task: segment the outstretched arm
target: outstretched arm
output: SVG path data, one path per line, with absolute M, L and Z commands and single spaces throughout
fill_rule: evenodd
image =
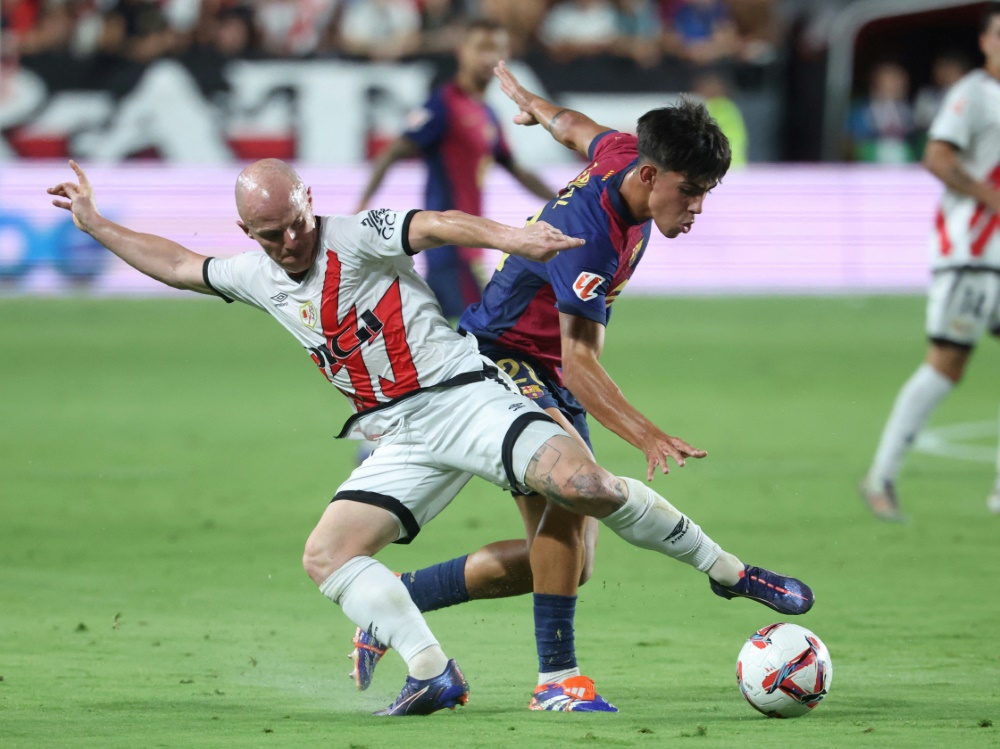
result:
M 583 406 L 601 424 L 643 452 L 647 460 L 647 480 L 652 480 L 658 466 L 665 473 L 669 473 L 668 456 L 682 467 L 687 457 L 701 458 L 707 455 L 705 451 L 694 448 L 684 440 L 666 434 L 630 404 L 598 360 L 603 348 L 605 327 L 599 323 L 580 316 L 560 313 L 560 324 L 564 383 Z
M 550 200 L 556 196 L 556 192 L 546 185 L 535 172 L 525 168 L 515 161 L 512 160 L 500 163 L 511 175 L 518 183 L 538 197 L 546 201 Z
M 79 183 L 65 182 L 46 190 L 50 194 L 58 197 L 51 202 L 56 206 L 71 211 L 75 225 L 130 265 L 146 275 L 172 287 L 207 294 L 214 294 L 203 279 L 204 256 L 197 254 L 170 240 L 154 235 L 135 232 L 105 218 L 99 213 L 94 198 L 93 189 L 85 173 L 74 160 L 70 162 Z
M 520 111 L 514 118 L 514 123 L 528 126 L 539 124 L 546 128 L 558 142 L 588 158 L 590 144 L 597 135 L 612 129 L 596 123 L 581 113 L 561 107 L 540 97 L 524 88 L 510 71 L 505 62 L 501 61 L 494 70 L 503 92 L 519 107 Z
M 360 197 L 355 214 L 365 210 L 371 198 L 378 189 L 389 169 L 398 161 L 418 155 L 420 151 L 416 143 L 404 136 L 396 138 L 379 156 L 375 161 L 368 181 Z
M 408 231 L 408 242 L 411 251 L 417 252 L 443 245 L 490 248 L 535 261 L 547 261 L 553 258 L 561 251 L 582 246 L 586 240 L 568 236 L 546 222 L 537 222 L 528 226 L 516 228 L 458 211 L 437 212 L 433 211 L 419 211 L 410 221 Z

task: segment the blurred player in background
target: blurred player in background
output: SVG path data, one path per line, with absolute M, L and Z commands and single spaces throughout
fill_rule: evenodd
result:
M 648 112 L 639 119 L 638 137 L 601 126 L 580 113 L 561 108 L 523 89 L 502 62 L 496 71 L 504 91 L 521 110 L 514 121 L 523 125 L 542 124 L 557 141 L 587 157 L 590 165 L 531 220 L 544 220 L 570 235 L 586 238 L 586 246 L 543 265 L 507 257 L 500 262 L 484 292 L 483 301 L 465 310 L 459 330 L 476 336 L 482 353 L 495 362 L 590 454 L 591 448 L 586 413 L 644 453 L 649 481 L 657 469 L 668 472 L 668 457 L 683 467 L 686 457 L 702 458 L 706 453 L 662 431 L 627 400 L 599 361 L 612 304 L 629 280 L 647 248 L 653 226 L 664 236 L 672 239 L 691 230 L 707 194 L 725 174 L 730 164 L 730 145 L 704 107 L 690 102 Z M 608 711 L 608 703 L 595 692 L 593 680 L 581 674 L 576 659 L 573 626 L 578 585 L 590 575 L 598 525 L 546 500 L 543 496 L 522 494 L 516 498 L 523 517 L 528 541 L 501 541 L 464 556 L 401 576 L 419 609 L 427 611 L 475 599 L 533 592 L 539 676 L 529 707 L 534 710 Z M 711 590 L 724 598 L 749 597 L 787 615 L 806 613 L 812 604 L 812 593 L 798 583 L 759 567 L 740 567 L 738 580 L 725 584 L 711 581 Z M 364 689 L 384 647 L 362 630 L 355 634 L 356 680 Z M 680 524 L 670 532 L 684 537 L 687 529 Z
M 401 160 L 419 155 L 425 160 L 428 172 L 425 193 L 425 208 L 439 211 L 455 209 L 474 215 L 482 215 L 482 186 L 492 162 L 498 163 L 529 191 L 548 201 L 555 194 L 535 173 L 519 165 L 514 159 L 495 114 L 484 101 L 484 94 L 491 81 L 496 63 L 507 55 L 509 42 L 506 30 L 494 21 L 482 19 L 470 22 L 456 51 L 458 69 L 454 78 L 434 91 L 423 107 L 412 115 L 407 130 L 388 146 L 375 161 L 369 180 L 359 200 L 358 212 L 366 207 L 392 165 Z M 426 279 L 434 292 L 446 317 L 457 319 L 468 305 L 479 300 L 482 287 L 481 248 L 445 246 L 428 251 L 425 255 L 427 266 Z
M 931 344 L 925 361 L 900 390 L 883 432 L 871 467 L 859 490 L 876 517 L 889 521 L 904 521 L 894 487 L 904 456 L 935 409 L 961 380 L 973 348 L 985 332 L 1000 336 L 1000 3 L 989 3 L 980 30 L 979 45 L 985 57 L 985 67 L 970 72 L 951 88 L 930 129 L 923 164 L 946 188 L 936 218 L 931 240 L 933 278 L 928 298 L 926 330 Z M 998 454 L 998 476 L 987 502 L 990 511 L 1000 514 L 1000 458 Z

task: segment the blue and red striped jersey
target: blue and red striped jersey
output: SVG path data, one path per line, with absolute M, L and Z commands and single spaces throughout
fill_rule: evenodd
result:
M 527 354 L 547 367 L 561 382 L 561 344 L 558 312 L 581 316 L 607 326 L 612 304 L 632 276 L 648 244 L 653 221 L 638 222 L 632 218 L 620 192 L 622 180 L 638 159 L 636 136 L 611 130 L 597 136 L 590 145 L 590 164 L 532 219 L 550 223 L 568 235 L 587 239 L 583 247 L 561 253 L 548 263 L 534 262 L 511 256 L 504 257 L 484 291 L 482 301 L 467 308 L 460 321 L 461 328 L 475 335 L 482 345 L 494 345 Z
M 463 90 L 452 80 L 436 89 L 416 115 L 416 119 L 403 134 L 420 148 L 428 168 L 424 208 L 439 211 L 454 209 L 475 215 L 482 214 L 482 183 L 488 168 L 493 162 L 510 164 L 511 154 L 494 111 L 480 99 Z

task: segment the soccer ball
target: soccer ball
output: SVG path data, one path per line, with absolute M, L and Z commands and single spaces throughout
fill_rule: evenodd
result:
M 810 713 L 828 692 L 832 681 L 833 668 L 828 649 L 814 633 L 796 624 L 778 623 L 767 626 L 751 636 L 740 651 L 737 662 L 737 681 L 743 695 L 753 708 L 770 717 L 779 718 L 796 717 Z

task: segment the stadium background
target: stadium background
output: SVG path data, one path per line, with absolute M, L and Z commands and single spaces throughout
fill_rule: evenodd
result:
M 996 439 L 996 346 L 984 345 L 966 381 L 939 412 L 900 485 L 915 522 L 904 528 L 875 525 L 853 495 L 895 391 L 921 355 L 927 236 L 940 186 L 919 167 L 920 126 L 872 135 L 853 126 L 879 66 L 895 62 L 907 81 L 899 111 L 915 111 L 920 96 L 933 98 L 932 63 L 946 53 L 978 64 L 975 25 L 983 4 L 934 1 L 686 0 L 595 2 L 348 0 L 168 0 L 2 0 L 0 95 L 0 563 L 0 740 L 3 746 L 294 746 L 335 736 L 337 746 L 548 745 L 570 740 L 624 746 L 820 743 L 825 746 L 995 746 L 998 720 L 995 524 L 983 515 Z M 536 720 L 522 709 L 532 674 L 530 607 L 524 599 L 476 604 L 434 615 L 430 624 L 473 677 L 473 703 L 462 713 L 406 726 L 374 724 L 362 714 L 393 698 L 403 669 L 389 662 L 370 693 L 357 696 L 339 672 L 350 627 L 309 586 L 296 561 L 305 534 L 352 460 L 352 450 L 329 439 L 345 410 L 276 327 L 210 300 L 145 299 L 172 295 L 108 256 L 49 204 L 44 188 L 68 176 L 65 156 L 87 166 L 104 213 L 134 228 L 164 234 L 202 253 L 224 254 L 250 248 L 234 224 L 231 188 L 239 164 L 265 155 L 292 159 L 314 189 L 318 212 L 352 211 L 366 175 L 365 161 L 393 136 L 433 83 L 448 75 L 456 23 L 475 12 L 509 24 L 518 51 L 515 70 L 529 86 L 624 130 L 645 110 L 692 89 L 728 99 L 745 121 L 748 162 L 712 193 L 696 231 L 676 243 L 658 239 L 618 310 L 604 361 L 627 393 L 654 421 L 710 450 L 710 458 L 656 483 L 724 542 L 777 569 L 808 571 L 820 599 L 807 621 L 829 644 L 837 669 L 832 695 L 809 720 L 778 724 L 755 718 L 736 691 L 731 666 L 743 638 L 772 619 L 764 610 L 712 600 L 697 576 L 662 567 L 610 538 L 603 539 L 595 579 L 581 591 L 580 650 L 605 692 L 625 710 L 616 722 Z M 516 514 L 492 488 L 477 483 L 411 548 L 387 550 L 386 563 L 408 569 L 520 531 Z M 557 185 L 579 166 L 541 131 L 509 127 L 515 153 Z M 486 215 L 515 224 L 536 211 L 533 200 L 495 169 L 486 190 Z M 414 163 L 392 172 L 374 202 L 396 208 L 419 204 L 422 168 Z M 597 428 L 594 442 L 603 461 L 619 474 L 640 472 L 634 451 Z M 677 31 L 687 6 L 704 10 L 724 32 L 700 42 Z M 546 24 L 557 10 L 590 14 Z M 491 99 L 502 115 L 511 109 L 493 89 Z

